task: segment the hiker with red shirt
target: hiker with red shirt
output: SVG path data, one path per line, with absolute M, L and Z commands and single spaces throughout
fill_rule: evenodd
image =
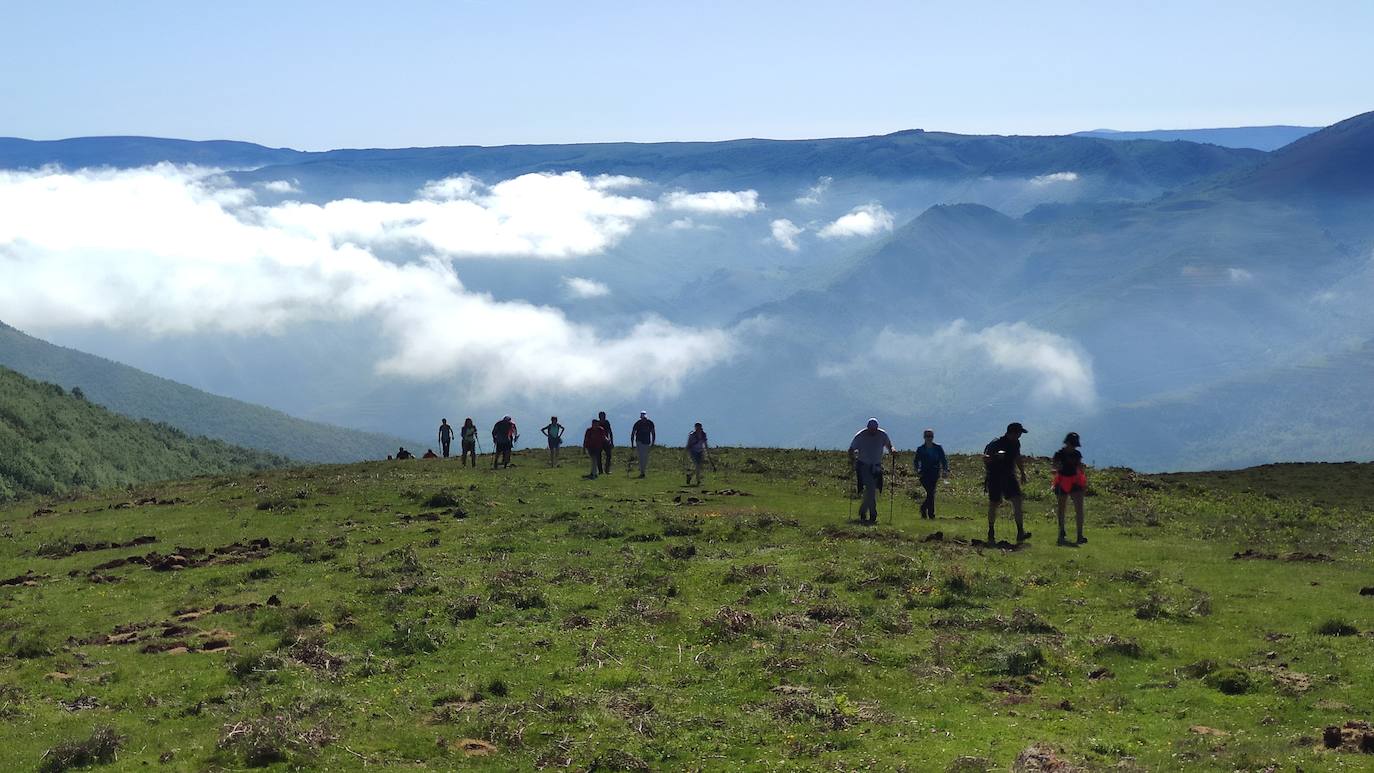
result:
M 601 464 L 601 453 L 608 441 L 604 428 L 597 419 L 593 419 L 584 434 L 583 447 L 589 456 L 590 464 L 590 473 L 583 478 L 591 480 L 597 479 Z
M 1052 488 L 1057 500 L 1057 513 L 1059 529 L 1058 545 L 1065 546 L 1083 545 L 1087 542 L 1084 532 L 1084 499 L 1087 483 L 1086 473 L 1080 449 L 1081 443 L 1078 433 L 1071 432 L 1066 435 L 1063 447 L 1052 456 L 1052 467 L 1054 471 L 1052 482 Z M 1065 524 L 1067 501 L 1071 498 L 1074 504 L 1077 530 L 1077 542 L 1070 542 L 1067 538 Z

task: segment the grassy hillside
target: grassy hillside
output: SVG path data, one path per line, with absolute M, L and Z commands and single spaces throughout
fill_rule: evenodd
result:
M 840 453 L 726 449 L 703 489 L 682 487 L 680 451 L 661 451 L 646 481 L 616 474 L 585 482 L 580 459 L 553 470 L 528 453 L 505 471 L 417 461 L 272 471 L 148 487 L 119 495 L 0 510 L 0 627 L 0 768 L 60 770 L 71 760 L 114 760 L 118 769 L 401 769 L 756 770 L 775 769 L 988 770 L 1070 770 L 1053 761 L 1110 770 L 1366 770 L 1374 758 L 1357 750 L 1365 731 L 1344 723 L 1374 719 L 1374 660 L 1368 657 L 1374 612 L 1367 513 L 1361 507 L 1374 493 L 1369 467 L 1315 466 L 1212 478 L 1143 476 L 1124 470 L 1093 471 L 1087 546 L 1054 547 L 1043 459 L 1032 464 L 1027 508 L 1034 539 L 1019 551 L 980 547 L 984 507 L 973 460 L 958 456 L 936 522 L 918 521 L 905 466 L 896 479 L 896 510 L 868 529 L 847 520 L 847 472 Z M 1318 504 L 1284 482 L 1297 471 L 1348 495 Z
M 99 357 L 45 342 L 0 323 L 0 365 L 40 380 L 81 389 L 90 400 L 125 415 L 169 424 L 186 432 L 224 440 L 229 443 L 306 461 L 339 462 L 383 458 L 401 445 L 416 445 L 411 441 L 298 419 L 276 410 L 212 394 Z
M 186 434 L 172 427 L 124 418 L 86 400 L 82 395 L 66 393 L 60 386 L 32 380 L 0 366 L 0 502 L 29 494 L 59 494 L 73 490 L 104 488 L 165 479 L 281 466 L 287 462 L 284 458 Z

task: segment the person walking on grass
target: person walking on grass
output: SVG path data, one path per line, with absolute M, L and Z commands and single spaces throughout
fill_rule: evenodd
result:
M 493 470 L 500 464 L 504 469 L 509 467 L 514 440 L 517 436 L 515 425 L 511 416 L 506 415 L 493 426 L 491 433 L 494 445 Z
M 598 419 L 593 419 L 584 434 L 583 447 L 589 458 L 590 464 L 590 472 L 584 478 L 591 480 L 596 480 L 602 468 L 602 452 L 608 441 L 604 428 Z
M 1080 438 L 1077 432 L 1069 432 L 1064 439 L 1063 446 L 1052 457 L 1053 478 L 1052 483 L 1053 490 L 1057 498 L 1057 512 L 1059 533 L 1057 544 L 1063 546 L 1083 545 L 1087 542 L 1084 532 L 1084 499 L 1087 483 L 1086 471 L 1082 459 Z M 1066 535 L 1065 521 L 1067 501 L 1071 498 L 1074 504 L 1077 530 L 1076 542 L 1070 543 Z
M 442 418 L 438 430 L 438 439 L 441 445 L 443 458 L 448 458 L 450 454 L 450 449 L 453 432 L 451 425 L 449 425 L 446 418 Z
M 855 434 L 848 448 L 849 459 L 859 479 L 863 497 L 859 510 L 859 519 L 861 523 L 876 523 L 878 515 L 877 508 L 877 495 L 883 486 L 883 473 L 884 453 L 896 454 L 888 433 L 881 429 L 877 418 L 870 418 L 865 428 Z
M 656 432 L 654 422 L 648 418 L 646 411 L 640 411 L 640 417 L 632 427 L 632 439 L 637 454 L 639 473 L 638 477 L 642 479 L 646 477 L 649 460 L 650 451 L 656 442 Z
M 475 469 L 477 462 L 477 429 L 471 417 L 465 419 L 464 425 L 460 429 L 461 458 L 460 462 L 463 466 L 467 465 L 470 456 L 472 465 Z
M 925 498 L 920 507 L 921 518 L 935 519 L 935 499 L 939 481 L 942 475 L 947 480 L 949 476 L 949 467 L 946 455 L 942 447 L 934 442 L 934 430 L 928 428 L 923 431 L 923 444 L 916 449 L 913 464 L 918 477 L 925 492 Z
M 565 429 L 558 421 L 557 416 L 552 416 L 549 424 L 542 428 L 541 432 L 546 436 L 548 445 L 549 457 L 549 467 L 556 467 L 558 463 L 559 449 L 562 443 L 562 439 Z
M 598 472 L 610 473 L 612 469 L 612 456 L 614 445 L 614 436 L 611 424 L 608 419 L 605 411 L 600 411 L 597 420 L 604 432 L 606 439 L 598 459 Z
M 1020 437 L 1028 432 L 1018 421 L 1008 425 L 1004 435 L 985 445 L 983 456 L 985 467 L 985 489 L 989 497 L 987 541 L 989 545 L 995 545 L 995 523 L 998 509 L 1003 500 L 1011 501 L 1017 532 L 1017 543 L 1023 542 L 1033 535 L 1024 529 L 1021 484 L 1027 482 L 1020 447 Z
M 707 436 L 701 423 L 697 422 L 687 439 L 686 448 L 691 459 L 698 487 L 702 486 L 702 469 L 709 446 Z M 689 474 L 687 484 L 691 485 L 691 474 Z

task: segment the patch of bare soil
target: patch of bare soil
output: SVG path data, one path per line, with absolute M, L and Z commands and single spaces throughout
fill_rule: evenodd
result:
M 1323 729 L 1321 749 L 1351 753 L 1374 754 L 1374 729 L 1369 722 L 1360 720 L 1351 720 L 1340 726 L 1329 726 Z
M 1079 773 L 1085 769 L 1057 756 L 1053 749 L 1046 745 L 1036 744 L 1025 749 L 1017 756 L 1012 765 L 1012 773 Z
M 38 585 L 40 582 L 51 578 L 45 574 L 35 574 L 32 570 L 28 570 L 24 574 L 2 580 L 0 580 L 0 587 L 9 586 L 23 586 L 30 587 Z
M 1300 551 L 1296 551 L 1279 554 L 1262 552 L 1253 548 L 1248 548 L 1233 554 L 1233 560 L 1275 560 L 1291 562 L 1327 562 L 1335 560 L 1328 554 Z
M 123 542 L 98 541 L 89 543 L 79 542 L 68 545 L 64 544 L 46 550 L 40 547 L 37 554 L 51 559 L 65 558 L 78 553 L 140 546 L 158 542 L 156 536 L 142 535 Z

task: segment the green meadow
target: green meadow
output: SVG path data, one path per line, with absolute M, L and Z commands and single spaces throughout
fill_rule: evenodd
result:
M 1086 546 L 1056 547 L 1047 461 L 1032 460 L 1026 505 L 1031 541 L 1016 551 L 972 544 L 987 530 L 979 462 L 956 455 L 935 522 L 919 520 L 906 453 L 874 527 L 855 524 L 843 453 L 722 448 L 701 487 L 684 485 L 682 451 L 659 448 L 645 481 L 617 473 L 584 481 L 585 461 L 569 449 L 561 468 L 548 469 L 540 452 L 518 453 L 512 469 L 462 468 L 452 459 L 267 470 L 5 505 L 0 524 L 0 770 L 293 770 L 1022 770 L 1374 770 L 1374 735 L 1353 724 L 1374 719 L 1374 607 L 1370 511 L 1374 466 L 1286 465 L 1231 473 L 1144 475 L 1121 469 L 1092 470 Z M 998 536 L 1015 534 L 1006 509 Z

